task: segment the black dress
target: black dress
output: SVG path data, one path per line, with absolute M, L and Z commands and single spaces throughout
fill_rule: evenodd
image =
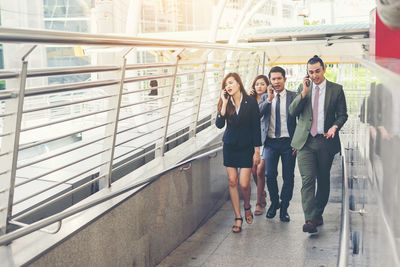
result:
M 227 123 L 227 118 L 219 113 L 217 114 L 216 125 L 219 128 L 223 128 L 226 122 L 227 126 L 224 133 L 223 140 L 223 152 L 224 166 L 238 168 L 251 168 L 253 164 L 254 147 L 261 146 L 260 114 L 257 102 L 254 98 L 243 94 L 242 100 L 238 114 L 234 113 L 230 121 Z
M 232 144 L 225 144 L 224 142 L 223 149 L 223 161 L 224 166 L 228 167 L 241 168 L 252 168 L 253 164 L 254 147 L 252 146 L 244 147 L 242 148 Z

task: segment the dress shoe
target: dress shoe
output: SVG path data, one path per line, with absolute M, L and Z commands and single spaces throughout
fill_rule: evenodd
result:
M 312 221 L 306 221 L 306 222 L 303 226 L 303 232 L 306 232 L 311 234 L 319 232 L 318 231 L 316 227 L 313 223 Z
M 323 219 L 322 215 L 318 215 L 320 216 L 315 216 L 313 220 L 313 224 L 316 226 L 320 226 L 323 225 Z
M 275 203 L 272 203 L 267 212 L 266 217 L 272 219 L 270 218 L 274 218 L 276 214 L 276 210 L 280 208 L 280 204 L 279 203 L 273 204 Z
M 280 220 L 283 222 L 288 222 L 290 221 L 290 217 L 288 213 L 287 212 L 287 208 L 285 207 L 281 207 L 280 210 Z

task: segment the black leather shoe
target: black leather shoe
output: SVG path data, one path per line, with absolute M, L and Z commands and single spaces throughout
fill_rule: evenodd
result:
M 303 226 L 303 232 L 306 232 L 312 234 L 317 233 L 318 231 L 316 227 L 313 223 L 312 221 L 307 221 Z
M 281 207 L 280 210 L 280 220 L 283 222 L 288 222 L 290 221 L 290 217 L 288 213 L 287 212 L 287 208 Z
M 320 226 L 323 225 L 323 219 L 322 215 L 318 215 L 320 216 L 317 216 L 312 220 L 314 225 L 316 226 Z
M 272 219 L 270 218 L 274 218 L 276 215 L 276 210 L 280 208 L 280 204 L 278 203 L 276 204 L 272 203 L 269 208 L 267 212 L 266 217 Z

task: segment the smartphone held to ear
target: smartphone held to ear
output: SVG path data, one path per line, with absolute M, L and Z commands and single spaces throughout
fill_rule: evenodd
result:
M 274 88 L 271 84 L 271 88 L 269 90 L 270 94 L 273 94 L 275 89 Z
M 224 92 L 224 96 L 227 100 L 229 96 L 229 95 L 226 91 L 225 89 Z
M 310 85 L 309 75 L 307 75 L 308 81 L 307 79 L 305 83 L 308 88 Z

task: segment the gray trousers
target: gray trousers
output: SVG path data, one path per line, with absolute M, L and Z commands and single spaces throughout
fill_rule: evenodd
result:
M 330 171 L 334 156 L 329 151 L 327 141 L 324 136 L 318 135 L 315 137 L 309 137 L 303 148 L 297 152 L 298 165 L 302 180 L 301 197 L 302 195 L 302 205 L 306 221 L 315 219 L 314 218 L 323 214 L 326 205 L 329 199 L 330 189 Z M 317 181 L 317 190 L 315 190 L 316 186 L 315 181 Z

